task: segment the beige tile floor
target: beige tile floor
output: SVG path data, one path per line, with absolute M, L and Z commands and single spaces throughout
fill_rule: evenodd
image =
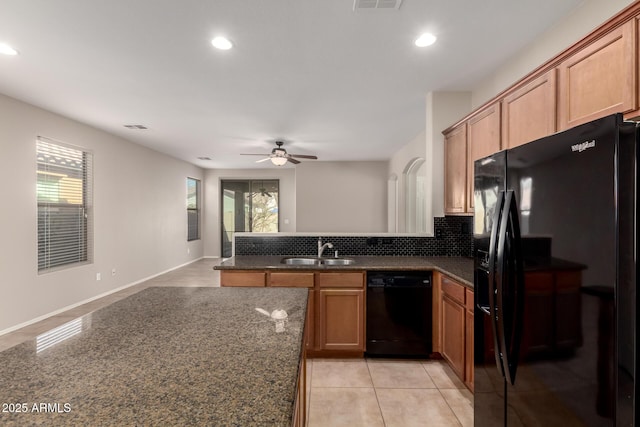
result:
M 308 404 L 308 427 L 367 426 L 405 427 L 416 426 L 473 426 L 473 395 L 455 375 L 446 363 L 440 360 L 343 359 L 310 359 L 307 366 Z
M 307 402 L 309 427 L 368 426 L 404 427 L 417 426 L 473 426 L 473 396 L 458 379 L 445 362 L 437 360 L 422 361 L 379 359 L 309 359 L 307 367 Z M 221 260 L 215 259 L 203 259 L 189 265 L 66 311 L 15 331 L 0 336 L 0 351 L 31 339 L 44 332 L 152 286 L 219 286 L 219 273 L 211 268 Z

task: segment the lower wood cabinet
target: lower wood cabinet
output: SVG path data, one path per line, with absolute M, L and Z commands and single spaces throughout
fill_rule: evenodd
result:
M 460 378 L 464 378 L 465 364 L 465 308 L 444 293 L 442 303 L 442 355 L 449 363 L 452 368 Z
M 467 288 L 466 291 L 466 297 L 465 306 L 466 310 L 465 319 L 465 358 L 464 381 L 468 388 L 473 392 L 474 386 L 474 304 L 474 292 Z
M 222 287 L 264 287 L 266 282 L 266 272 L 253 270 L 222 270 L 220 273 L 220 282 Z
M 364 289 L 319 289 L 319 304 L 317 317 L 319 332 L 319 341 L 318 346 L 320 350 L 341 350 L 364 351 Z
M 305 351 L 314 356 L 362 356 L 365 349 L 365 271 L 339 271 L 331 272 L 311 270 L 304 271 L 264 270 L 221 270 L 221 286 L 237 286 L 300 287 L 309 289 L 305 337 Z
M 439 348 L 441 354 L 453 370 L 469 389 L 473 391 L 474 365 L 474 357 L 473 353 L 474 339 L 474 294 L 472 290 L 456 282 L 444 275 L 438 274 L 440 284 L 436 283 L 438 291 L 440 304 L 436 311 L 439 316 L 439 344 L 433 348 Z

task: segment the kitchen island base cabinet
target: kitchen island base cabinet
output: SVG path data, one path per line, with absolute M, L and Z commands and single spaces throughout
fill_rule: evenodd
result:
M 249 270 L 224 270 L 220 272 L 220 283 L 222 287 L 264 287 L 266 282 L 266 272 Z
M 309 357 L 362 357 L 365 350 L 365 271 L 336 271 L 332 272 L 311 270 L 294 271 L 272 270 L 221 270 L 221 287 L 241 287 L 308 288 L 308 299 L 305 338 L 305 351 Z
M 319 350 L 339 350 L 364 351 L 364 291 L 353 289 L 320 289 L 319 294 Z

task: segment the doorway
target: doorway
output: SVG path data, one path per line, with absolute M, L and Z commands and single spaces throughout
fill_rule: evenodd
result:
M 233 237 L 235 232 L 275 233 L 279 231 L 279 180 L 221 180 L 221 254 L 223 258 L 231 257 L 233 250 Z

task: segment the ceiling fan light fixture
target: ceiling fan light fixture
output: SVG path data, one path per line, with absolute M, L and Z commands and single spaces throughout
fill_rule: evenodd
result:
M 282 166 L 286 164 L 287 162 L 287 158 L 285 157 L 273 156 L 275 157 L 271 157 L 270 159 L 273 164 L 277 166 Z

